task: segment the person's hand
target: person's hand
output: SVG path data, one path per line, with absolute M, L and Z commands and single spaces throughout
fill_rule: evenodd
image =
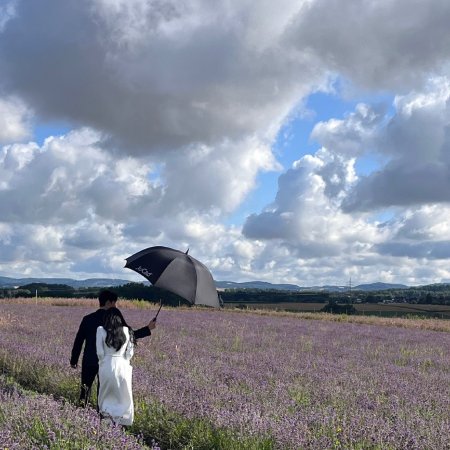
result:
M 148 327 L 151 331 L 152 330 L 156 327 L 156 319 L 153 319 L 149 322 Z
M 77 368 L 77 364 L 71 364 L 71 366 L 74 370 L 75 369 Z

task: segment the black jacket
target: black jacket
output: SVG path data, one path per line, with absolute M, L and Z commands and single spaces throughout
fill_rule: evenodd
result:
M 84 352 L 82 362 L 83 365 L 98 365 L 98 359 L 96 351 L 96 333 L 98 327 L 103 325 L 103 321 L 106 310 L 104 309 L 98 309 L 97 311 L 85 316 L 82 320 L 73 345 L 70 362 L 71 365 L 77 365 L 79 358 L 84 342 L 85 342 Z M 151 334 L 150 330 L 147 326 L 134 331 L 135 338 L 138 339 L 149 336 Z

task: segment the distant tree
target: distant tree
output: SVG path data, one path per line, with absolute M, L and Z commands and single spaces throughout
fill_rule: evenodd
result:
M 373 294 L 369 294 L 368 296 L 367 294 L 366 301 L 368 303 L 376 303 L 378 302 L 378 298 L 374 295 Z
M 340 304 L 334 301 L 330 301 L 319 311 L 321 312 L 325 312 L 335 314 L 346 314 L 350 315 L 358 313 L 356 309 L 353 305 L 349 304 Z
M 326 302 L 329 297 L 329 293 L 319 292 L 300 292 L 284 290 L 254 289 L 227 289 L 220 293 L 224 303 L 288 303 L 311 302 Z
M 38 296 L 55 297 L 73 297 L 75 290 L 73 287 L 67 285 L 61 284 L 32 283 L 18 287 L 22 290 L 31 293 L 25 296 L 33 296 L 37 293 Z

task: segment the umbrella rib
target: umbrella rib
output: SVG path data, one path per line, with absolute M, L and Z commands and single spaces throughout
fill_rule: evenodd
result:
M 194 268 L 195 278 L 195 282 L 194 287 L 195 285 L 194 293 L 193 304 L 195 304 L 196 299 L 197 295 L 198 279 L 196 267 L 195 263 L 189 255 L 187 255 L 190 261 Z

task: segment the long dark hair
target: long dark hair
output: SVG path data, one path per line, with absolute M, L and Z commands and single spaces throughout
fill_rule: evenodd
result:
M 122 314 L 119 309 L 115 307 L 112 307 L 108 309 L 107 308 L 104 318 L 103 326 L 107 333 L 106 339 L 105 341 L 108 346 L 113 348 L 117 351 L 123 346 L 126 341 L 126 337 L 123 328 L 124 326 L 128 327 L 131 342 L 134 344 L 136 343 L 134 334 L 132 329 L 127 324 Z

